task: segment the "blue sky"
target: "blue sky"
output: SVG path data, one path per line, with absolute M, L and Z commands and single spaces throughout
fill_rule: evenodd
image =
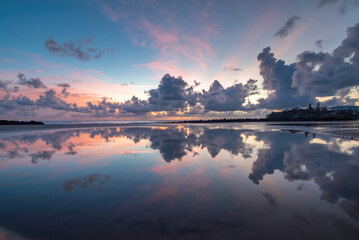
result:
M 24 73 L 27 78 L 39 78 L 47 87 L 43 89 L 36 89 L 28 85 L 18 86 L 20 91 L 3 90 L 0 95 L 4 99 L 1 104 L 0 114 L 2 118 L 22 118 L 51 119 L 45 109 L 66 119 L 87 118 L 143 118 L 156 115 L 152 112 L 166 112 L 166 117 L 178 117 L 178 112 L 189 117 L 244 115 L 259 116 L 280 106 L 267 107 L 234 107 L 232 111 L 214 111 L 207 109 L 199 99 L 197 105 L 172 109 L 162 106 L 166 105 L 177 106 L 167 102 L 161 102 L 161 107 L 153 107 L 139 115 L 122 111 L 122 107 L 103 105 L 105 113 L 94 113 L 95 109 L 70 110 L 73 103 L 86 108 L 90 102 L 97 106 L 104 96 L 108 102 L 120 104 L 130 99 L 133 95 L 144 101 L 148 101 L 149 95 L 145 91 L 156 89 L 165 73 L 175 77 L 182 76 L 188 86 L 194 85 L 194 79 L 201 84 L 195 88 L 196 92 L 208 91 L 214 80 L 218 80 L 225 89 L 238 84 L 245 85 L 249 79 L 257 80 L 258 87 L 256 91 L 247 95 L 242 105 L 248 105 L 248 100 L 256 104 L 260 98 L 266 99 L 270 91 L 280 91 L 263 87 L 266 78 L 260 71 L 257 56 L 264 48 L 269 47 L 277 60 L 284 60 L 286 64 L 297 63 L 298 55 L 305 51 L 332 53 L 347 36 L 347 29 L 354 26 L 358 22 L 359 4 L 358 0 L 280 1 L 235 1 L 231 0 L 217 1 L 102 1 L 98 0 L 88 1 L 18 1 L 3 1 L 0 13 L 0 80 L 7 83 L 7 88 L 14 88 L 18 82 L 18 73 Z M 61 102 L 62 108 L 35 104 L 31 107 L 9 103 L 10 99 L 26 96 L 36 102 L 40 95 L 45 96 L 50 89 L 54 89 L 57 103 Z M 326 97 L 323 101 L 337 96 L 344 97 L 350 95 L 349 100 L 342 104 L 356 104 L 355 98 L 358 81 L 351 77 L 350 83 L 330 96 L 309 94 L 311 98 Z M 70 43 L 92 56 L 90 60 L 81 60 L 65 47 L 60 50 L 52 51 L 44 45 L 50 36 L 60 47 Z M 67 89 L 70 94 L 66 98 L 59 94 L 62 90 L 58 83 L 67 83 L 72 86 Z M 294 17 L 293 26 L 287 26 L 284 36 L 274 35 Z M 226 102 L 238 101 L 225 94 Z M 95 50 L 102 55 L 95 59 Z M 116 110 L 108 114 L 111 108 Z M 26 111 L 26 115 L 18 114 Z M 191 107 L 197 107 L 192 112 Z M 218 100 L 218 93 L 214 98 Z M 315 44 L 320 39 L 320 44 Z

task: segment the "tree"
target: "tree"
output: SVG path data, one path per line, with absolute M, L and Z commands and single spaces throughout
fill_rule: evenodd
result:
M 320 103 L 318 101 L 316 108 L 317 111 L 321 110 L 320 109 Z

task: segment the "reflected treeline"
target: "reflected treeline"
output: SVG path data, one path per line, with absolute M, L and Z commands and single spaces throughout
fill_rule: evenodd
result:
M 223 150 L 235 155 L 239 155 L 245 158 L 254 158 L 249 178 L 254 184 L 259 184 L 265 175 L 272 174 L 277 170 L 283 172 L 285 177 L 288 181 L 314 181 L 322 191 L 321 198 L 331 203 L 336 203 L 351 217 L 359 220 L 359 160 L 359 146 L 356 141 L 335 139 L 328 137 L 319 138 L 312 135 L 295 132 L 288 132 L 274 131 L 258 132 L 251 130 L 197 127 L 188 127 L 190 128 L 176 127 L 161 128 L 151 127 L 106 128 L 66 130 L 44 133 L 32 133 L 4 138 L 0 141 L 0 147 L 7 150 L 7 158 L 12 158 L 24 156 L 30 158 L 31 162 L 35 164 L 42 160 L 50 160 L 58 151 L 70 157 L 77 154 L 76 147 L 71 138 L 87 134 L 91 138 L 101 138 L 108 142 L 115 138 L 123 137 L 132 140 L 135 144 L 142 140 L 148 140 L 150 148 L 157 150 L 166 162 L 170 162 L 176 159 L 180 160 L 188 154 L 197 154 L 193 149 L 198 148 L 206 149 L 213 159 Z M 101 188 L 101 184 L 110 181 L 107 177 L 97 176 L 88 176 L 81 179 L 70 179 L 63 187 L 69 191 L 74 188 L 87 186 L 89 182 L 97 184 L 95 188 Z M 51 150 L 31 151 L 31 146 L 40 140 L 52 148 Z M 275 205 L 274 200 L 264 193 L 270 204 Z M 298 190 L 303 189 L 304 185 L 300 182 Z

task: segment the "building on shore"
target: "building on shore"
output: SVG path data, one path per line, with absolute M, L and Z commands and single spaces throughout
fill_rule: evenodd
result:
M 343 111 L 350 110 L 354 112 L 359 112 L 359 106 L 335 106 L 328 108 L 332 111 Z

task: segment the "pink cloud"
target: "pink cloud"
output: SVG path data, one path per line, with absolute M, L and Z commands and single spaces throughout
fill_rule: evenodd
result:
M 144 19 L 141 22 L 142 26 L 143 26 L 145 31 L 154 39 L 155 39 L 158 44 L 165 44 L 174 43 L 178 43 L 177 35 L 170 33 L 160 28 L 155 26 L 148 21 Z
M 110 7 L 104 3 L 102 2 L 100 2 L 101 8 L 104 13 L 109 17 L 112 22 L 116 22 L 120 19 L 119 18 L 116 12 Z
M 150 47 L 157 48 L 161 49 L 161 53 L 166 57 L 176 58 L 182 56 L 195 62 L 204 70 L 206 66 L 205 61 L 207 57 L 214 53 L 214 51 L 209 42 L 202 37 L 190 35 L 184 32 L 177 29 L 170 28 L 169 27 L 170 31 L 160 26 L 154 24 L 143 18 L 136 24 L 139 29 L 148 35 L 151 40 Z M 138 41 L 136 37 L 136 42 L 138 45 Z M 142 41 L 142 46 L 144 45 Z

